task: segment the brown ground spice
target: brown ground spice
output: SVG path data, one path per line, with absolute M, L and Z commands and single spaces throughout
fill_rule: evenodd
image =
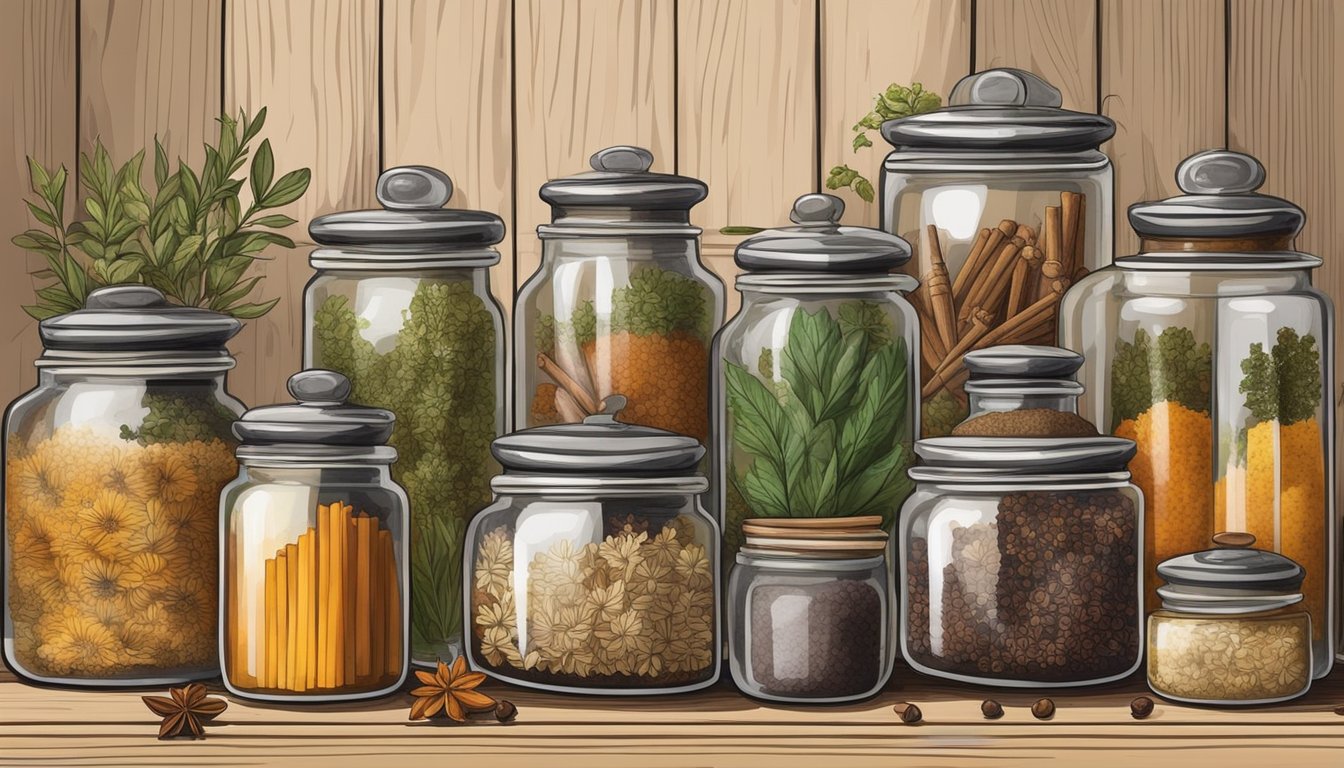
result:
M 583 344 L 583 353 L 597 385 L 599 399 L 614 394 L 625 395 L 628 403 L 620 417 L 623 422 L 647 425 L 694 437 L 703 443 L 708 442 L 708 377 L 709 351 L 704 341 L 693 334 L 679 331 L 668 334 L 637 335 L 627 332 L 598 336 L 597 342 Z
M 1074 413 L 1045 408 L 1035 408 L 1004 412 L 988 412 L 972 418 L 960 424 L 951 431 L 953 436 L 986 437 L 1089 437 L 1098 435 L 1096 428 L 1084 418 Z

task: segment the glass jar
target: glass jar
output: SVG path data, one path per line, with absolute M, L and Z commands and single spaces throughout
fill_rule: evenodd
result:
M 305 288 L 305 367 L 336 370 L 351 380 L 353 401 L 396 412 L 397 418 L 390 443 L 399 453 L 392 477 L 405 488 L 411 502 L 411 598 L 413 602 L 411 641 L 413 663 L 432 667 L 440 660 L 450 662 L 462 653 L 461 566 L 466 524 L 490 499 L 489 480 L 499 469 L 490 452 L 490 442 L 505 430 L 504 332 L 501 308 L 489 288 L 488 269 L 500 260 L 493 247 L 505 234 L 500 217 L 481 211 L 442 209 L 453 193 L 450 178 L 434 168 L 412 166 L 389 169 L 378 178 L 377 197 L 385 210 L 339 212 L 316 218 L 309 227 L 312 238 L 322 246 L 309 257 L 317 272 Z
M 904 472 L 913 464 L 912 443 L 918 431 L 914 370 L 918 333 L 918 317 L 902 295 L 917 285 L 909 276 L 889 274 L 909 258 L 909 245 L 902 239 L 876 230 L 838 225 L 844 202 L 830 195 L 810 194 L 798 198 L 790 216 L 799 226 L 768 230 L 740 244 L 734 255 L 743 271 L 735 283 L 743 298 L 742 309 L 715 338 L 715 499 L 730 554 L 741 544 L 741 523 L 746 518 L 802 518 L 880 515 L 889 530 L 911 486 Z M 802 460 L 807 449 L 820 451 L 818 461 Z M 812 489 L 805 493 L 784 493 L 795 486 Z
M 969 377 L 964 386 L 969 402 L 969 415 L 951 431 L 954 436 L 1000 436 L 1007 434 L 1023 437 L 1088 437 L 1097 435 L 1096 427 L 1078 414 L 1078 399 L 1085 389 L 1073 379 L 1083 362 L 1082 356 L 1059 348 L 1028 345 L 1003 345 L 967 353 L 964 361 Z
M 1014 69 L 992 69 L 965 77 L 955 86 L 946 109 L 887 121 L 882 126 L 883 137 L 896 148 L 885 160 L 881 182 L 881 227 L 914 243 L 915 255 L 903 269 L 923 282 L 912 298 L 923 323 L 921 369 L 923 437 L 946 435 L 968 412 L 962 356 L 966 350 L 1008 343 L 1054 343 L 1059 298 L 1072 282 L 1111 261 L 1113 177 L 1110 161 L 1097 148 L 1115 133 L 1114 123 L 1104 116 L 1063 110 L 1059 91 L 1031 73 Z
M 244 407 L 226 391 L 225 375 L 234 364 L 224 345 L 242 326 L 236 319 L 206 310 L 169 305 L 161 293 L 144 285 L 103 287 L 90 293 L 84 308 L 40 322 L 42 344 L 38 386 L 11 404 L 5 416 L 4 589 L 4 651 L 6 664 L 26 681 L 85 686 L 159 686 L 215 676 L 217 668 L 217 503 L 219 491 L 236 471 L 230 425 Z
M 1334 503 L 1333 312 L 1328 298 L 1311 286 L 1311 271 L 1322 263 L 1319 258 L 1292 250 L 1292 241 L 1304 222 L 1304 213 L 1291 202 L 1255 193 L 1264 180 L 1264 168 L 1251 156 L 1218 150 L 1196 154 L 1182 163 L 1176 175 L 1184 196 L 1130 207 L 1130 223 L 1141 237 L 1142 251 L 1084 279 L 1066 295 L 1061 317 L 1061 343 L 1086 355 L 1082 376 L 1090 393 L 1079 406 L 1107 432 L 1137 440 L 1139 451 L 1130 467 L 1149 504 L 1145 563 L 1151 577 L 1158 562 L 1203 547 L 1215 530 L 1252 533 L 1265 548 L 1288 556 L 1305 567 L 1304 604 L 1313 617 L 1315 677 L 1327 674 L 1333 661 L 1334 596 L 1337 564 Z M 1158 602 L 1153 578 L 1147 601 L 1151 610 Z
M 219 641 L 224 684 L 230 692 L 244 698 L 273 701 L 341 701 L 373 698 L 396 691 L 407 678 L 409 627 L 407 497 L 388 472 L 398 453 L 385 444 L 393 431 L 394 417 L 390 411 L 346 403 L 353 389 L 348 379 L 336 372 L 317 369 L 294 374 L 287 387 L 297 402 L 251 409 L 233 426 L 242 443 L 238 448 L 239 474 L 221 494 L 221 630 Z
M 880 530 L 880 516 L 801 521 L 770 518 L 745 521 L 746 544 L 738 554 L 729 581 L 728 615 L 731 670 L 735 684 L 746 694 L 761 699 L 798 703 L 834 703 L 861 700 L 881 691 L 892 671 L 895 653 L 890 641 L 891 595 L 884 552 L 887 535 Z
M 710 340 L 724 317 L 723 283 L 699 262 L 699 228 L 689 225 L 689 209 L 707 196 L 707 186 L 697 179 L 648 171 L 654 157 L 644 149 L 620 146 L 600 150 L 590 159 L 594 172 L 548 181 L 539 193 L 552 206 L 554 221 L 537 229 L 543 244 L 541 267 L 519 290 L 515 320 L 515 424 L 518 428 L 579 421 L 601 411 L 602 400 L 617 392 L 627 398 L 624 420 L 687 435 L 708 445 Z
M 544 690 L 609 695 L 665 694 L 701 689 L 718 680 L 720 654 L 718 528 L 697 500 L 708 484 L 695 469 L 705 450 L 692 438 L 615 421 L 624 398 L 614 394 L 605 398 L 610 413 L 589 416 L 580 424 L 533 428 L 497 439 L 493 448 L 506 470 L 492 482 L 498 499 L 470 522 L 465 569 L 471 585 L 464 602 L 470 630 L 466 652 L 471 667 L 506 682 Z
M 1008 418 L 975 417 L 954 429 L 954 436 L 920 440 L 914 448 L 924 464 L 909 471 L 917 486 L 902 510 L 898 535 L 892 541 L 899 549 L 902 609 L 900 635 L 903 656 L 917 671 L 939 677 L 996 686 L 1053 687 L 1091 685 L 1123 678 L 1139 668 L 1142 652 L 1141 578 L 1142 498 L 1124 467 L 1135 451 L 1134 442 L 1116 437 L 1078 435 L 1077 415 L 1058 424 L 1033 408 L 994 412 Z M 1018 347 L 1020 358 L 1035 357 L 1035 347 Z M 980 426 L 970 437 L 957 432 L 971 423 Z M 1023 378 L 1023 389 L 1038 387 L 1041 380 Z M 1070 364 L 1075 370 L 1082 361 L 1075 356 Z
M 1166 560 L 1156 569 L 1166 583 L 1159 588 L 1164 608 L 1149 616 L 1147 677 L 1151 690 L 1167 698 L 1196 704 L 1233 705 L 1265 704 L 1288 700 L 1305 694 L 1311 685 L 1313 664 L 1312 619 L 1301 603 L 1302 566 L 1278 554 L 1248 548 L 1256 541 L 1247 533 L 1215 534 L 1214 542 L 1223 546 Z

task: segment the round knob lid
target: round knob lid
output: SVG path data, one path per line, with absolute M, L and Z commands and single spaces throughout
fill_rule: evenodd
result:
M 599 150 L 590 157 L 590 165 L 594 171 L 617 173 L 645 173 L 650 171 L 654 158 L 653 154 L 644 148 L 632 146 L 620 145 Z
M 427 166 L 404 166 L 391 169 L 381 174 L 376 184 L 376 197 L 381 205 L 387 210 L 432 210 L 442 208 L 450 200 L 453 190 L 451 179 L 443 172 Z
M 702 180 L 679 175 L 651 172 L 654 156 L 649 150 L 637 146 L 617 145 L 597 151 L 588 159 L 592 171 L 551 180 L 542 185 L 538 195 L 554 208 L 554 219 L 558 222 L 566 217 L 566 209 L 580 207 L 680 212 L 676 220 L 686 220 L 688 210 L 707 196 L 708 188 Z
M 302 446 L 324 447 L 339 446 L 364 447 L 384 445 L 391 436 L 395 418 L 391 411 L 347 403 L 352 391 L 349 379 L 338 372 L 322 369 L 311 369 L 296 373 L 288 380 L 287 389 L 296 402 L 252 408 L 234 423 L 233 432 L 239 439 L 250 445 L 268 445 L 285 444 L 302 455 Z
M 1075 352 L 1057 347 L 1038 345 L 999 345 L 969 352 L 964 357 L 964 362 L 972 378 L 1068 379 L 1072 378 L 1084 362 L 1083 356 Z
M 955 105 L 1022 106 L 1037 106 L 1058 108 L 1062 106 L 1062 95 L 1060 91 L 1042 78 L 1028 71 L 1012 68 L 998 68 L 972 74 L 961 79 L 954 87 L 948 103 Z
M 1243 194 L 1253 192 L 1263 185 L 1266 176 L 1264 167 L 1257 159 L 1249 155 L 1229 151 L 1211 150 L 1190 156 L 1179 164 L 1176 175 L 1179 188 L 1188 195 Z
M 845 207 L 842 199 L 828 194 L 805 194 L 796 199 L 789 218 L 799 226 L 766 230 L 739 244 L 734 255 L 736 263 L 745 270 L 757 272 L 806 272 L 855 274 L 860 273 L 886 273 L 906 263 L 912 254 L 909 243 L 898 236 L 877 229 L 843 226 L 839 223 Z
M 39 323 L 39 333 L 45 347 L 54 350 L 116 352 L 161 350 L 183 351 L 222 350 L 226 342 L 241 330 L 242 323 L 231 316 L 201 308 L 177 306 L 169 303 L 163 293 L 152 287 L 138 284 L 104 286 L 91 292 L 86 299 L 84 308 L 43 320 Z
M 1305 569 L 1290 558 L 1277 553 L 1253 548 L 1255 537 L 1248 533 L 1224 533 L 1213 537 L 1214 548 L 1178 556 L 1161 562 L 1157 567 L 1158 574 L 1170 585 L 1198 587 L 1211 593 L 1232 590 L 1253 590 L 1259 592 L 1282 594 L 1297 592 L 1305 576 Z

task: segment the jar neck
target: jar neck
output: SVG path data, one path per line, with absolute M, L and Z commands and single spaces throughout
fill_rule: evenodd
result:
M 175 372 L 158 376 L 154 368 L 96 370 L 56 367 L 45 367 L 38 370 L 39 386 L 65 386 L 96 382 L 101 386 L 120 387 L 169 386 L 194 390 L 204 394 L 221 394 L 225 392 L 226 376 L 224 372 L 215 371 L 205 372 Z
M 1157 252 L 1222 252 L 1226 253 L 1249 252 L 1278 252 L 1295 250 L 1295 240 L 1291 235 L 1239 238 L 1199 238 L 1177 239 L 1145 238 L 1140 241 L 1140 253 Z
M 390 472 L 386 465 L 361 465 L 293 466 L 268 465 L 260 466 L 244 461 L 240 466 L 239 473 L 242 478 L 255 483 L 274 484 L 296 484 L 305 485 L 315 483 L 314 474 L 326 471 L 340 471 L 341 483 L 375 485 L 390 484 Z
M 1041 393 L 1035 394 L 1013 393 L 977 393 L 969 395 L 969 418 L 985 413 L 1043 409 L 1072 413 L 1077 414 L 1078 394 L 1065 393 Z

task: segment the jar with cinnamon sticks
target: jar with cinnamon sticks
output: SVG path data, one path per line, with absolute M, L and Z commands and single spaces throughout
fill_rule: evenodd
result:
M 968 414 L 966 352 L 1001 344 L 1053 344 L 1059 300 L 1072 282 L 1109 262 L 1113 182 L 1110 161 L 1097 148 L 1114 133 L 1114 123 L 1103 116 L 1062 109 L 1060 91 L 1030 72 L 1004 68 L 975 73 L 959 82 L 942 110 L 886 121 L 882 134 L 895 148 L 883 165 L 882 229 L 910 240 L 915 252 L 904 270 L 922 282 L 911 298 L 922 322 L 920 357 L 923 436 L 945 435 Z

